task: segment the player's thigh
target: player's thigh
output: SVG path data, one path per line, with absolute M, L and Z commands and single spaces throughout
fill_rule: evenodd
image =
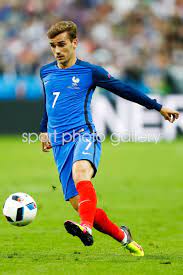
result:
M 78 140 L 75 146 L 73 161 L 73 170 L 72 168 L 74 182 L 76 183 L 81 180 L 91 180 L 91 178 L 95 176 L 99 164 L 101 152 L 101 146 L 100 141 L 98 141 L 96 136 L 89 134 L 88 135 L 83 137 L 83 136 Z
M 80 181 L 85 180 L 91 180 L 92 177 L 94 173 L 94 170 L 90 162 L 91 161 L 85 160 L 79 160 L 73 163 L 72 172 L 72 176 L 75 183 L 75 184 Z

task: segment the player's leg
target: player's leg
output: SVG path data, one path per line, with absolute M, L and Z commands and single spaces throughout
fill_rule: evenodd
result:
M 72 221 L 66 221 L 65 226 L 67 231 L 74 236 L 78 236 L 85 245 L 92 245 L 93 243 L 92 230 L 94 218 L 96 210 L 96 206 L 97 202 L 96 193 L 91 181 L 91 178 L 94 172 L 94 170 L 91 164 L 88 160 L 80 160 L 73 163 L 72 176 L 77 190 L 79 194 L 77 197 L 78 203 L 76 203 L 76 199 L 73 198 L 69 200 L 74 204 L 75 208 L 77 207 L 78 212 L 80 217 L 80 224 L 76 223 Z
M 126 249 L 130 251 L 130 253 L 134 256 L 144 256 L 144 252 L 141 246 L 134 241 L 132 237 L 131 233 L 128 227 L 124 226 L 119 227 L 109 219 L 107 215 L 103 209 L 97 208 L 96 211 L 94 222 L 94 228 L 103 233 L 108 235 L 112 237 L 123 245 Z
M 73 159 L 72 176 L 74 182 L 78 193 L 79 194 L 78 211 L 80 218 L 80 224 L 76 224 L 75 222 L 70 221 L 66 221 L 65 224 L 66 229 L 70 234 L 78 236 L 82 241 L 86 245 L 93 245 L 92 231 L 93 223 L 96 210 L 97 199 L 95 190 L 92 184 L 91 179 L 95 174 L 99 163 L 101 148 L 100 143 L 97 139 L 95 135 L 92 135 L 86 132 L 86 135 L 81 135 L 75 146 L 74 155 Z M 90 240 L 86 239 L 85 241 L 85 236 L 88 234 Z
M 74 166 L 73 165 L 74 153 L 76 145 L 74 141 L 61 146 L 53 146 L 53 152 L 55 160 L 59 173 L 59 177 L 61 182 L 64 195 L 66 201 L 78 195 L 78 189 L 80 193 L 79 198 L 86 197 L 87 204 L 87 212 L 83 207 L 83 201 L 81 204 L 80 210 L 79 212 L 81 217 L 81 221 L 84 221 L 84 226 L 79 224 L 74 223 L 70 221 L 66 221 L 64 224 L 66 229 L 70 234 L 78 236 L 85 245 L 93 245 L 93 238 L 91 233 L 91 229 L 93 225 L 93 221 L 95 212 L 96 208 L 96 196 L 95 191 L 90 180 L 93 174 L 93 169 L 89 161 L 75 161 Z M 77 185 L 77 190 L 72 175 L 72 167 L 76 167 L 76 171 L 74 174 L 75 181 L 80 181 L 76 185 Z M 93 212 L 94 214 L 90 214 Z
M 115 239 L 120 242 L 126 242 L 126 236 L 122 229 L 119 227 L 110 220 L 107 215 L 102 209 L 98 208 L 96 208 L 93 225 L 95 229 L 114 238 Z M 78 195 L 69 200 L 72 206 L 78 213 L 79 209 L 80 196 Z
M 94 228 L 99 231 L 112 237 L 119 242 L 128 250 L 129 250 L 132 255 L 137 256 L 143 256 L 144 254 L 143 249 L 137 243 L 133 241 L 130 231 L 127 227 L 124 226 L 120 227 L 118 226 L 110 220 L 104 210 L 100 209 L 101 208 L 96 208 L 96 210 L 94 220 Z M 69 200 L 71 204 L 76 211 L 78 211 L 79 198 L 79 194 Z
M 74 154 L 73 160 L 72 175 L 76 188 L 79 194 L 79 201 L 78 210 L 80 217 L 81 221 L 81 225 L 83 225 L 88 229 L 90 233 L 93 226 L 93 223 L 96 210 L 97 199 L 95 190 L 91 181 L 91 179 L 96 173 L 99 163 L 101 151 L 101 146 L 100 142 L 95 134 L 84 133 L 86 134 L 81 136 L 80 137 L 76 144 Z
M 78 192 L 75 185 L 74 180 L 73 182 L 72 172 L 73 158 L 75 145 L 74 141 L 69 143 L 62 146 L 54 146 L 53 148 L 53 152 L 56 164 L 58 169 L 60 181 L 61 181 L 63 191 L 65 200 L 67 201 L 72 198 L 73 198 L 78 195 Z M 67 231 L 74 236 L 78 236 L 85 245 L 92 245 L 93 243 L 93 238 L 86 228 L 79 224 L 74 223 L 70 221 L 66 221 L 64 224 Z

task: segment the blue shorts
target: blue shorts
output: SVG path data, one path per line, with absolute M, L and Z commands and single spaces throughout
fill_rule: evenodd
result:
M 72 141 L 64 144 L 65 145 L 57 145 L 52 147 L 53 151 L 54 157 L 57 167 L 59 173 L 59 177 L 61 182 L 65 200 L 67 201 L 74 196 L 78 195 L 72 176 L 72 169 L 73 163 L 79 160 L 89 160 L 92 165 L 94 169 L 94 173 L 93 177 L 95 176 L 99 164 L 101 152 L 101 143 L 99 139 L 95 134 L 91 134 L 87 133 L 87 136 L 83 135 L 79 137 L 76 141 Z

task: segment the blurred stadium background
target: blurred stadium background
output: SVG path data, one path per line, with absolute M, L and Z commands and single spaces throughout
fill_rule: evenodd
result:
M 183 0 L 132 0 L 128 1 L 110 0 L 105 1 L 101 0 L 20 0 L 0 0 L 0 36 L 1 40 L 0 47 L 0 110 L 1 122 L 0 133 L 20 133 L 28 131 L 39 131 L 39 121 L 41 117 L 42 103 L 42 89 L 39 78 L 39 70 L 42 65 L 53 60 L 46 38 L 46 31 L 51 24 L 60 20 L 72 20 L 77 23 L 79 30 L 79 38 L 78 57 L 103 66 L 114 76 L 130 81 L 135 85 L 139 85 L 144 91 L 158 98 L 169 106 L 183 111 Z M 147 118 L 143 121 L 144 113 L 139 114 L 139 119 L 130 116 L 127 121 L 126 110 L 132 108 L 145 112 L 141 107 L 130 105 L 107 92 L 99 91 L 96 95 L 99 95 L 94 112 L 97 116 L 97 123 L 102 132 L 111 131 L 123 132 L 125 130 L 136 129 L 135 125 L 139 124 L 139 131 L 144 133 L 144 127 L 167 139 L 173 139 L 183 131 L 183 121 L 179 121 L 173 128 L 162 133 L 163 124 L 161 119 L 157 118 L 157 114 L 146 112 Z M 123 128 L 115 120 L 119 115 L 123 124 Z M 128 114 L 135 113 L 128 110 Z

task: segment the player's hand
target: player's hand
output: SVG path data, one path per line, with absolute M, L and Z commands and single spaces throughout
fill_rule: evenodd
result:
M 177 119 L 179 118 L 179 112 L 172 110 L 168 108 L 162 107 L 160 111 L 161 115 L 163 116 L 165 120 L 167 120 L 172 123 Z
M 45 152 L 49 152 L 49 151 L 51 148 L 51 144 L 49 140 L 49 138 L 47 133 L 40 133 L 40 136 L 39 137 L 42 144 L 42 151 Z

